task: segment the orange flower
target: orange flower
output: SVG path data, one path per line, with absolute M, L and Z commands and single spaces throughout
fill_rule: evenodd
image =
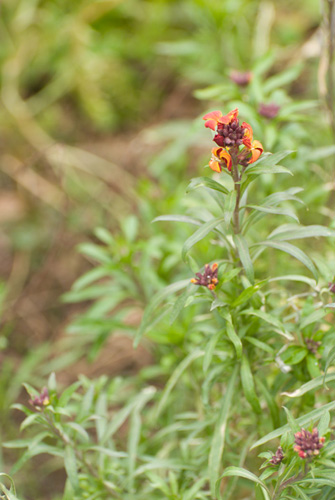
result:
M 191 281 L 193 284 L 207 287 L 210 290 L 214 290 L 215 288 L 218 283 L 218 265 L 219 264 L 215 263 L 210 266 L 206 264 L 204 269 L 204 273 L 201 274 L 200 272 L 196 273 L 196 278 L 192 278 Z
M 226 167 L 230 172 L 232 168 L 232 159 L 229 153 L 224 149 L 220 147 L 216 148 L 212 148 L 212 157 L 209 163 L 209 167 L 214 171 L 220 173 L 222 170 L 222 166 Z
M 245 130 L 244 135 L 242 142 L 246 147 L 248 149 L 251 151 L 251 157 L 249 161 L 247 162 L 250 164 L 256 161 L 264 151 L 262 144 L 257 140 L 253 140 L 253 132 L 252 128 L 248 123 L 244 122 L 243 121 L 242 126 Z
M 230 112 L 226 115 L 224 116 L 221 111 L 214 111 L 207 114 L 202 118 L 207 121 L 205 121 L 205 127 L 210 128 L 214 131 L 220 122 L 220 124 L 225 124 L 227 125 L 237 120 L 238 114 L 238 110 L 236 107 L 236 109 Z

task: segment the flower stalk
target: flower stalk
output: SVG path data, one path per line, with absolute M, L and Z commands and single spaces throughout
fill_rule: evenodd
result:
M 235 234 L 238 234 L 240 232 L 239 215 L 239 209 L 241 193 L 241 178 L 239 172 L 238 165 L 234 161 L 233 166 L 233 175 L 234 185 L 236 193 L 236 200 L 235 207 L 233 215 L 234 229 Z

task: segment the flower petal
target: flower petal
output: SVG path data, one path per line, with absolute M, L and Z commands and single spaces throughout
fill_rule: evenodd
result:
M 212 148 L 211 152 L 213 153 L 211 154 L 219 158 L 220 156 L 219 157 L 220 153 L 224 150 L 223 149 L 222 147 L 216 147 Z
M 218 122 L 221 117 L 223 116 L 221 111 L 216 110 L 206 114 L 207 115 L 204 115 L 203 119 L 206 120 L 205 125 L 205 127 L 215 130 Z
M 244 134 L 242 141 L 245 146 L 249 149 L 252 149 L 252 145 L 253 133 L 252 127 L 248 123 L 244 122 L 243 121 L 242 126 L 245 129 Z
M 220 146 L 224 147 L 225 145 L 225 138 L 219 134 L 216 134 L 213 139 L 214 143 L 215 141 L 217 145 Z
M 264 149 L 262 145 L 259 140 L 254 140 L 252 144 L 253 148 L 258 149 L 263 153 Z
M 230 112 L 226 115 L 221 117 L 218 121 L 221 123 L 225 124 L 229 124 L 237 120 L 238 114 L 238 108 L 236 108 L 236 109 Z
M 216 161 L 212 160 L 209 163 L 209 167 L 214 171 L 220 173 L 222 170 L 221 166 L 219 162 L 220 161 Z
M 257 149 L 252 149 L 251 152 L 251 157 L 249 161 L 247 162 L 250 164 L 255 162 L 256 161 L 257 161 L 261 154 L 261 151 Z
M 232 160 L 231 156 L 227 151 L 222 149 L 222 150 L 219 154 L 219 158 L 223 160 L 224 160 L 229 171 L 231 171 L 232 167 Z
M 258 160 L 259 156 L 260 157 L 264 150 L 262 144 L 258 141 L 256 140 L 252 142 L 251 155 L 251 157 L 248 163 L 250 164 L 253 163 Z

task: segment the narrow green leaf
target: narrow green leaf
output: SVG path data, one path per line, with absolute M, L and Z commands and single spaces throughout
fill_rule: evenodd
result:
M 25 418 L 23 422 L 21 423 L 20 427 L 20 431 L 22 431 L 28 427 L 36 423 L 41 424 L 43 421 L 43 419 L 39 413 L 34 413 Z
M 255 390 L 255 386 L 253 376 L 250 367 L 248 359 L 244 354 L 242 358 L 241 369 L 241 380 L 244 393 L 247 400 L 253 409 L 257 414 L 261 414 L 261 408 L 259 403 L 259 399 L 257 395 Z
M 300 397 L 309 391 L 317 389 L 323 386 L 324 382 L 328 382 L 335 381 L 335 373 L 333 373 L 326 375 L 322 375 L 304 384 L 298 389 L 293 392 L 284 392 L 280 394 L 293 398 Z
M 301 480 L 302 484 L 307 484 L 307 485 L 324 487 L 324 486 L 328 485 L 334 488 L 335 488 L 335 486 L 334 473 L 333 473 L 331 478 L 330 479 L 325 477 L 319 479 L 317 478 L 309 479 L 309 478 Z
M 80 381 L 77 381 L 63 391 L 63 392 L 59 398 L 59 406 L 63 407 L 66 406 L 69 401 L 74 393 L 82 384 Z
M 185 261 L 186 256 L 189 251 L 196 243 L 200 241 L 219 225 L 225 221 L 225 217 L 219 217 L 221 218 L 216 218 L 209 221 L 204 224 L 190 237 L 186 241 L 183 246 L 182 251 L 182 257 Z
M 282 275 L 284 276 L 280 276 L 269 279 L 269 282 L 278 281 L 282 281 L 280 280 L 287 281 L 295 281 L 302 282 L 307 284 L 313 288 L 315 288 L 317 284 L 315 280 L 304 276 L 298 275 Z
M 292 176 L 293 176 L 293 174 L 290 170 L 285 167 L 277 165 L 273 166 L 263 165 L 256 165 L 251 168 L 248 167 L 245 172 L 249 175 L 273 174 L 281 174 L 279 173 L 288 174 Z
M 300 431 L 301 427 L 294 418 L 290 411 L 284 406 L 285 407 L 283 407 L 287 417 L 288 423 L 289 426 L 293 434 Z
M 95 390 L 93 383 L 89 386 L 89 387 L 84 396 L 78 413 L 78 421 L 81 421 L 85 419 L 89 416 L 93 405 L 94 394 Z
M 207 372 L 213 357 L 214 350 L 217 343 L 221 336 L 221 332 L 219 331 L 211 337 L 209 341 L 207 342 L 204 354 L 203 366 L 203 370 L 205 374 Z
M 259 282 L 253 286 L 248 287 L 244 290 L 243 291 L 232 304 L 233 309 L 234 308 L 247 302 L 252 296 L 258 292 L 261 287 L 265 285 L 268 281 L 269 280 L 264 280 Z
M 204 355 L 204 351 L 195 350 L 189 354 L 177 367 L 172 374 L 169 380 L 166 385 L 156 411 L 155 418 L 157 419 L 165 406 L 168 400 L 170 394 L 175 385 L 183 373 L 192 362 L 196 359 Z
M 165 215 L 159 216 L 154 219 L 153 219 L 152 223 L 156 222 L 165 221 L 183 222 L 188 223 L 199 226 L 201 226 L 201 222 L 193 218 L 183 215 L 172 214 L 170 215 Z
M 269 238 L 282 241 L 286 240 L 301 239 L 313 237 L 335 237 L 335 231 L 326 227 L 319 225 L 315 225 L 305 226 L 290 224 L 285 224 L 275 229 L 269 236 Z
M 219 488 L 220 490 L 220 482 L 222 478 L 227 477 L 235 476 L 247 479 L 259 485 L 266 494 L 265 499 L 270 500 L 269 493 L 268 489 L 264 482 L 259 479 L 256 475 L 245 469 L 238 467 L 233 467 L 233 466 L 225 469 L 224 473 L 221 476 L 217 481 L 216 492 L 218 499 L 220 494 Z
M 271 416 L 274 428 L 278 427 L 280 420 L 279 409 L 274 398 L 263 381 L 262 382 L 261 378 L 255 376 L 255 380 L 257 385 L 265 400 L 270 411 Z
M 64 466 L 68 477 L 73 488 L 75 492 L 77 492 L 79 488 L 79 483 L 77 466 L 75 454 L 74 449 L 71 445 L 67 445 L 65 448 L 64 461 Z
M 105 264 L 109 264 L 111 261 L 111 257 L 107 249 L 95 244 L 91 243 L 83 243 L 78 246 L 79 251 L 88 257 L 100 263 Z
M 286 330 L 283 324 L 275 317 L 267 313 L 260 310 L 257 310 L 249 309 L 247 310 L 241 311 L 240 315 L 241 314 L 246 315 L 250 315 L 255 316 L 259 318 L 278 329 L 278 333 L 279 333 L 285 337 L 290 340 L 294 340 L 293 339 L 292 335 L 288 332 Z
M 263 88 L 263 92 L 266 94 L 270 93 L 274 90 L 280 88 L 280 90 L 283 86 L 292 82 L 297 79 L 302 70 L 302 63 L 299 63 L 280 72 L 268 78 L 264 84 Z
M 298 418 L 296 421 L 299 425 L 301 427 L 305 426 L 314 421 L 320 418 L 325 412 L 330 411 L 335 409 L 335 401 L 327 404 L 310 412 L 309 413 Z M 269 433 L 265 436 L 258 440 L 250 449 L 253 449 L 266 443 L 271 440 L 279 437 L 286 432 L 290 430 L 289 424 L 287 424 Z
M 246 240 L 241 234 L 237 234 L 233 237 L 238 251 L 239 257 L 246 273 L 246 275 L 251 284 L 255 283 L 254 282 L 254 271 L 252 262 L 250 257 L 248 245 Z
M 231 316 L 228 312 L 224 311 L 219 311 L 222 316 L 226 321 L 226 332 L 229 339 L 232 343 L 234 346 L 236 353 L 238 359 L 240 359 L 242 355 L 242 343 L 240 338 L 236 332 L 233 324 Z
M 304 202 L 299 198 L 294 195 L 304 190 L 300 187 L 293 187 L 284 191 L 278 192 L 276 192 L 266 197 L 261 204 L 267 206 L 275 206 L 279 203 L 283 201 L 296 201 L 302 204 L 304 204 Z
M 273 154 L 271 153 L 264 153 L 257 161 L 252 164 L 249 165 L 246 170 L 250 169 L 252 166 L 256 166 L 265 162 L 267 166 L 273 166 L 277 165 L 280 161 L 294 152 L 293 150 L 284 150 L 286 151 L 281 151 Z
M 319 104 L 317 100 L 303 100 L 299 101 L 283 105 L 283 106 L 280 111 L 280 116 L 281 118 L 288 117 L 292 114 L 299 112 L 308 110 L 317 107 Z M 335 153 L 335 149 L 334 147 L 334 151 Z
M 295 365 L 300 363 L 307 355 L 309 351 L 304 347 L 295 345 L 291 345 L 284 351 L 280 354 L 280 357 L 285 364 L 290 365 Z
M 234 346 L 236 353 L 237 359 L 240 359 L 242 355 L 242 343 L 233 326 L 231 323 L 227 322 L 226 327 L 226 331 L 228 336 L 230 340 Z
M 319 321 L 326 315 L 326 311 L 323 310 L 323 309 L 319 309 L 310 314 L 306 317 L 303 318 L 301 324 L 300 323 L 300 328 L 303 329 L 309 325 Z
M 78 279 L 73 283 L 72 288 L 73 291 L 77 291 L 81 290 L 92 283 L 106 276 L 107 272 L 105 268 L 101 266 L 94 268 L 87 272 Z
M 134 346 L 137 347 L 143 335 L 150 324 L 152 317 L 153 312 L 155 311 L 159 304 L 165 300 L 168 296 L 186 287 L 190 282 L 189 278 L 186 280 L 182 280 L 172 284 L 166 287 L 162 290 L 157 293 L 152 300 L 145 310 L 139 330 L 136 333 L 134 340 Z
M 231 407 L 234 394 L 235 383 L 237 375 L 237 368 L 236 366 L 229 380 L 225 394 L 222 399 L 222 403 L 219 416 L 216 423 L 211 445 L 209 456 L 208 466 L 211 490 L 213 497 L 215 494 L 215 489 L 219 476 L 223 451 L 224 449 L 226 427 L 229 415 L 231 411 Z
M 247 439 L 245 441 L 242 449 L 240 454 L 238 466 L 239 468 L 243 468 L 244 463 L 248 454 L 251 443 L 253 440 L 255 433 L 249 435 Z M 233 478 L 230 482 L 230 484 L 226 485 L 222 498 L 221 495 L 219 498 L 223 500 L 230 500 L 235 490 L 238 479 L 238 476 L 233 476 Z
M 325 365 L 325 369 L 323 379 L 323 385 L 325 386 L 327 381 L 330 380 L 326 377 L 329 377 L 334 374 L 327 375 L 327 372 L 331 364 L 335 359 L 335 346 L 333 346 L 330 350 L 327 357 Z
M 330 414 L 329 412 L 325 412 L 323 416 L 321 418 L 318 425 L 318 431 L 320 436 L 324 436 L 328 431 L 330 423 Z
M 302 500 L 310 500 L 310 497 L 309 497 L 305 494 L 303 490 L 296 485 L 291 485 L 291 486 L 294 490 L 299 495 Z M 289 498 L 294 498 L 292 497 L 291 497 Z
M 208 480 L 208 478 L 207 477 L 203 477 L 196 481 L 195 483 L 187 492 L 183 494 L 182 499 L 183 500 L 194 500 L 196 497 L 197 499 L 196 495 Z
M 235 209 L 236 201 L 237 194 L 235 190 L 233 191 L 232 191 L 226 196 L 224 206 L 225 228 L 228 229 Z
M 306 364 L 310 375 L 313 379 L 319 377 L 317 376 L 321 376 L 321 372 L 320 370 L 319 363 L 315 355 L 308 353 L 306 359 Z
M 112 235 L 109 231 L 102 227 L 97 227 L 94 231 L 95 236 L 106 245 L 110 246 L 114 245 L 115 241 L 114 237 Z
M 270 206 L 265 206 L 249 205 L 250 204 L 246 205 L 247 208 L 251 208 L 254 210 L 266 213 L 277 215 L 284 215 L 292 218 L 298 222 L 299 224 L 299 220 L 298 218 L 291 210 L 283 208 L 279 208 Z
M 134 475 L 138 451 L 138 446 L 140 438 L 141 429 L 142 423 L 141 416 L 141 412 L 143 408 L 147 403 L 152 398 L 156 391 L 155 387 L 146 387 L 136 399 L 136 403 L 132 412 L 130 420 L 128 443 L 128 488 L 130 492 L 133 491 L 134 481 Z
M 187 288 L 177 299 L 174 304 L 170 314 L 170 324 L 171 326 L 178 317 L 184 308 L 188 298 L 193 293 L 194 289 L 194 285 L 190 284 Z
M 308 152 L 308 156 L 307 156 L 309 161 L 316 161 L 314 160 L 320 161 L 320 159 L 326 158 L 335 154 L 335 145 L 328 145 L 330 146 L 326 146 L 318 148 L 311 148 Z
M 256 347 L 268 353 L 272 356 L 274 355 L 274 349 L 264 342 L 260 341 L 260 340 L 253 337 L 246 336 L 243 338 L 252 344 Z
M 318 275 L 316 269 L 312 261 L 302 250 L 295 246 L 289 243 L 269 240 L 254 244 L 253 246 L 264 246 L 274 248 L 282 251 L 292 256 L 298 260 L 306 266 L 312 273 L 317 281 Z
M 90 439 L 88 434 L 87 432 L 82 426 L 75 422 L 68 422 L 64 423 L 64 428 L 68 427 L 72 429 L 77 433 L 83 437 L 84 441 L 89 442 Z

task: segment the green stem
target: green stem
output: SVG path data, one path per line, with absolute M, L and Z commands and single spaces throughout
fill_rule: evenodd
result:
M 292 477 L 288 479 L 282 483 L 277 483 L 276 487 L 273 494 L 273 500 L 278 500 L 283 490 L 287 487 L 302 479 L 307 475 L 308 471 L 308 466 L 306 462 L 304 469 L 305 470 L 301 472 L 296 476 Z
M 55 426 L 50 417 L 45 411 L 44 416 L 48 425 L 48 426 L 55 436 L 59 438 L 63 442 L 65 446 L 71 446 L 73 449 L 76 457 L 95 479 L 100 480 L 100 476 L 91 464 L 91 463 L 87 461 L 82 451 L 77 449 L 74 444 L 68 437 L 68 436 Z M 120 499 L 119 494 L 112 488 L 107 484 L 103 483 L 108 492 L 116 499 Z
M 238 165 L 234 161 L 233 166 L 233 178 L 234 182 L 235 190 L 237 194 L 235 207 L 233 215 L 234 229 L 235 234 L 237 234 L 240 232 L 239 213 L 239 208 L 241 193 L 241 187 L 240 183 L 241 179 L 239 174 Z

